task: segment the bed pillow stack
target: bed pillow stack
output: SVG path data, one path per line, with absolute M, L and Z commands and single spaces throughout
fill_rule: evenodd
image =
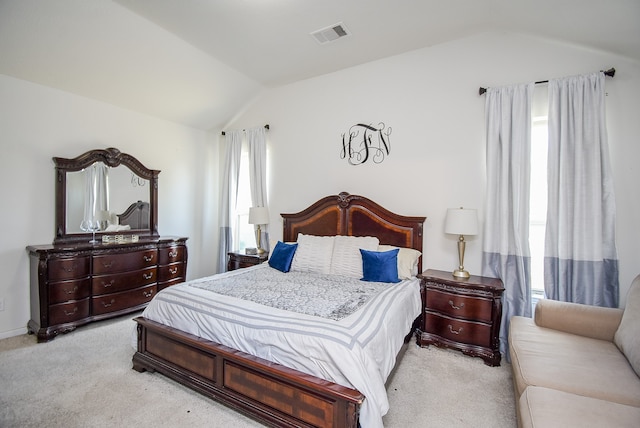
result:
M 416 276 L 418 273 L 418 262 L 421 255 L 421 252 L 412 248 L 396 247 L 388 245 L 380 245 L 377 251 L 383 252 L 392 250 L 398 248 L 398 275 L 400 279 L 409 279 Z
M 319 236 L 299 234 L 297 238 L 297 246 L 291 265 L 291 271 L 308 272 L 348 276 L 369 281 L 384 282 L 396 282 L 416 276 L 420 252 L 410 248 L 403 248 L 379 244 L 378 238 L 374 237 L 336 236 Z
M 333 250 L 334 236 L 319 236 L 299 234 L 297 238 L 298 247 L 294 256 L 291 268 L 292 271 L 309 272 L 329 274 L 331 269 L 331 261 Z
M 363 261 L 360 250 L 376 251 L 380 241 L 375 237 L 335 236 L 333 251 L 331 259 L 331 264 L 330 273 L 333 274 L 354 277 L 359 279 L 363 277 Z

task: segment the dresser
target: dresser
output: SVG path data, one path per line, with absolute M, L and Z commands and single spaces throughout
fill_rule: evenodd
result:
M 235 252 L 228 252 L 228 259 L 227 270 L 230 271 L 238 269 L 253 266 L 262 263 L 268 259 L 268 253 L 264 253 L 260 255 L 251 255 Z
M 467 355 L 482 358 L 487 365 L 500 366 L 499 336 L 502 312 L 501 299 L 504 289 L 501 279 L 475 276 L 465 279 L 454 277 L 450 271 L 428 270 L 417 276 L 421 279 L 421 291 L 423 307 L 423 316 L 417 331 L 417 344 L 423 347 L 433 344 L 458 350 Z
M 84 324 L 121 315 L 144 308 L 158 291 L 185 280 L 187 265 L 186 237 L 148 237 L 133 243 L 74 243 L 28 246 L 30 265 L 30 294 L 31 318 L 28 324 L 28 331 L 37 335 L 38 342 L 49 341 L 59 334 L 69 332 Z

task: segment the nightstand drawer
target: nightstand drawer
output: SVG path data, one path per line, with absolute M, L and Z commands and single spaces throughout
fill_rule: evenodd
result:
M 238 269 L 250 267 L 264 262 L 268 259 L 268 253 L 264 253 L 260 255 L 248 255 L 240 253 L 230 252 L 228 254 L 228 261 L 227 270 L 230 271 Z
M 427 288 L 426 303 L 427 309 L 439 312 L 445 315 L 475 321 L 481 321 L 489 323 L 492 321 L 492 300 L 475 297 L 468 297 L 457 294 L 434 290 Z
M 486 324 L 476 322 L 466 321 L 428 312 L 425 315 L 426 332 L 439 335 L 444 338 L 456 342 L 479 346 L 487 348 L 491 346 L 491 326 Z

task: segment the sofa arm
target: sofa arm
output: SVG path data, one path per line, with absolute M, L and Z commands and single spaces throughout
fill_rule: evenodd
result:
M 623 309 L 615 308 L 609 308 L 573 303 L 562 302 L 546 299 L 542 299 L 537 302 L 535 310 L 535 322 L 538 326 L 557 330 L 582 336 L 609 341 L 613 341 L 614 336 L 622 318 Z

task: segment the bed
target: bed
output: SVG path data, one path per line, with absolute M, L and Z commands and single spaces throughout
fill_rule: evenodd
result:
M 296 276 L 301 272 L 282 273 L 266 264 L 222 274 L 171 287 L 158 293 L 144 313 L 136 319 L 136 351 L 133 357 L 133 368 L 138 371 L 157 371 L 195 390 L 270 426 L 285 427 L 380 427 L 387 402 L 383 384 L 393 367 L 399 346 L 410 338 L 421 312 L 418 279 L 408 277 L 395 285 L 388 285 L 379 293 L 342 318 L 329 320 L 308 313 L 294 314 L 277 308 L 267 308 L 259 303 L 240 301 L 234 296 L 218 295 L 210 291 L 231 278 L 237 281 L 253 281 L 268 274 Z M 424 217 L 412 217 L 395 214 L 367 198 L 344 192 L 323 198 L 296 214 L 283 214 L 283 242 L 305 243 L 302 238 L 318 241 L 342 237 L 376 237 L 379 250 L 374 255 L 385 253 L 391 248 L 422 253 Z M 266 330 L 272 343 L 256 345 L 252 339 L 258 335 L 257 330 Z M 412 274 L 421 271 L 421 259 L 416 256 Z M 303 350 L 302 355 L 292 355 L 294 349 Z M 174 306 L 176 315 L 165 316 Z M 336 275 L 323 275 L 330 279 Z

